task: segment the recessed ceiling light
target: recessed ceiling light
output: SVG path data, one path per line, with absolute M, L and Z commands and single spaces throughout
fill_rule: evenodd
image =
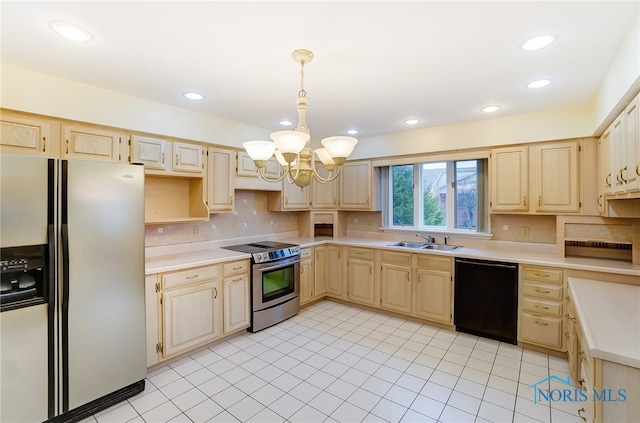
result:
M 499 110 L 501 107 L 497 105 L 491 105 L 483 107 L 480 110 L 485 113 L 493 113 Z
M 555 37 L 548 35 L 538 36 L 531 39 L 527 41 L 522 45 L 522 49 L 529 51 L 533 50 L 537 50 L 546 47 L 555 41 Z
M 545 87 L 551 83 L 551 81 L 547 79 L 543 79 L 541 80 L 532 81 L 526 85 L 527 88 L 531 88 L 533 89 Z
M 293 125 L 293 122 L 286 120 L 282 120 L 284 121 L 279 121 L 280 125 L 285 126 L 289 126 Z
M 191 100 L 200 100 L 204 99 L 204 96 L 198 93 L 192 92 L 188 92 L 184 94 L 184 98 L 185 97 Z
M 420 120 L 418 119 L 408 119 L 404 121 L 405 124 L 410 125 L 414 125 L 420 122 Z
M 82 42 L 91 40 L 92 38 L 91 34 L 86 30 L 76 25 L 65 22 L 59 21 L 50 21 L 49 24 L 50 28 L 60 35 L 70 40 Z
M 347 130 L 346 133 L 350 135 L 354 135 L 359 133 L 359 131 L 355 129 L 349 129 L 351 130 Z

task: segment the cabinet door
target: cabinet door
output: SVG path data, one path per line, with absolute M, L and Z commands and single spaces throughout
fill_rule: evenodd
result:
M 491 150 L 489 167 L 490 171 L 490 205 L 491 211 L 502 212 L 528 211 L 528 153 L 527 146 L 522 146 L 518 147 L 512 147 L 495 149 Z
M 203 147 L 199 145 L 179 142 L 173 142 L 172 145 L 173 150 L 172 169 L 178 172 L 186 172 L 203 174 L 204 165 L 203 164 Z
M 44 120 L 28 117 L 13 116 L 3 112 L 0 121 L 0 151 L 4 153 L 51 157 L 50 153 L 52 145 L 52 141 L 50 135 L 50 123 Z
M 360 303 L 373 306 L 375 305 L 374 265 L 373 262 L 354 259 L 349 259 L 348 264 L 348 277 L 347 281 L 348 285 L 348 290 L 347 295 L 349 300 Z
M 408 314 L 412 313 L 412 271 L 411 267 L 383 263 L 381 267 L 381 307 L 393 311 Z
M 415 312 L 416 316 L 427 319 L 445 323 L 451 323 L 452 319 L 451 301 L 452 289 L 452 277 L 450 272 L 418 268 L 416 278 L 417 286 L 416 305 Z
M 208 158 L 207 180 L 208 190 L 208 204 L 209 210 L 213 212 L 226 211 L 233 211 L 234 187 L 233 165 L 235 158 L 235 151 L 210 147 L 207 152 Z
M 66 158 L 96 161 L 117 162 L 122 160 L 120 148 L 124 134 L 116 130 L 105 129 L 91 126 L 71 125 L 63 125 L 64 142 L 63 157 Z
M 166 170 L 167 157 L 171 154 L 167 149 L 168 144 L 166 140 L 135 135 L 132 135 L 130 139 L 131 149 L 131 163 L 139 163 L 144 165 L 146 169 Z
M 373 198 L 372 187 L 372 163 L 367 161 L 365 162 L 348 162 L 343 165 L 340 171 L 339 207 L 342 209 L 361 209 L 368 210 L 372 209 Z
M 327 294 L 336 297 L 342 298 L 343 294 L 343 270 L 342 251 L 342 247 L 329 245 L 327 248 L 327 259 L 326 284 L 326 288 Z
M 627 170 L 623 175 L 626 181 L 626 190 L 634 192 L 640 190 L 640 94 L 638 94 L 625 110 L 624 139 L 627 146 Z
M 314 298 L 319 298 L 324 297 L 327 291 L 326 286 L 326 246 L 320 247 L 315 247 L 314 251 L 315 255 L 314 260 Z
M 628 176 L 627 156 L 628 152 L 624 141 L 624 113 L 615 119 L 610 128 L 610 141 L 612 173 L 612 193 L 623 193 L 626 189 L 624 180 L 626 174 Z
M 250 295 L 249 276 L 246 274 L 242 275 L 223 279 L 224 315 L 224 333 L 226 334 L 249 327 L 250 323 Z
M 608 216 L 608 208 L 606 196 L 612 192 L 612 187 L 611 178 L 612 178 L 610 158 L 610 133 L 607 129 L 598 141 L 597 161 L 598 159 L 598 190 L 599 196 L 598 201 L 599 211 L 602 216 Z
M 566 141 L 568 142 L 547 143 L 531 146 L 533 182 L 533 201 L 535 201 L 535 211 L 547 213 L 580 212 L 578 155 L 579 147 L 578 141 Z
M 314 296 L 313 287 L 313 263 L 311 259 L 303 259 L 300 263 L 300 303 L 301 305 L 309 302 L 313 300 Z
M 338 205 L 338 179 L 324 183 L 319 182 L 315 179 L 313 179 L 311 185 L 311 207 L 314 209 L 336 209 Z M 316 168 L 319 174 L 324 178 L 328 178 L 330 175 L 321 163 L 316 165 Z
M 145 305 L 146 327 L 147 362 L 147 367 L 153 366 L 159 362 L 160 339 L 159 326 L 159 322 L 161 318 L 159 314 L 159 295 L 157 291 L 159 288 L 159 282 L 158 275 L 154 274 L 145 276 Z
M 220 337 L 223 330 L 220 281 L 213 281 L 205 284 L 162 292 L 163 332 L 163 356 L 167 357 L 175 355 Z
M 310 201 L 310 191 L 309 186 L 302 188 L 294 184 L 288 182 L 286 178 L 283 182 L 283 189 L 282 193 L 283 197 L 283 201 L 282 208 L 286 210 L 309 209 Z

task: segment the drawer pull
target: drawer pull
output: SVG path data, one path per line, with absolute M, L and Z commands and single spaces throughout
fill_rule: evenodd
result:
M 357 255 L 364 255 L 364 252 L 356 252 Z
M 534 308 L 545 310 L 547 310 L 550 308 L 546 306 L 540 306 L 536 304 L 535 306 L 534 304 Z
M 192 276 L 187 276 L 186 279 L 193 279 L 198 277 L 200 275 L 196 274 Z
M 584 408 L 580 408 L 578 411 L 578 416 L 585 422 L 587 422 L 587 418 L 581 414 L 585 412 L 585 410 Z
M 535 320 L 534 323 L 541 326 L 547 326 L 550 324 L 542 322 Z
M 545 273 L 541 273 L 535 272 L 534 274 L 535 276 L 547 278 L 551 276 L 550 275 Z
M 239 281 L 243 279 L 243 277 L 237 277 L 239 278 L 232 279 L 231 282 L 235 282 Z
M 233 267 L 232 270 L 238 270 L 242 269 L 242 266 L 237 266 L 239 267 Z
M 539 288 L 535 288 L 535 292 L 547 294 L 551 292 L 548 290 L 542 290 Z

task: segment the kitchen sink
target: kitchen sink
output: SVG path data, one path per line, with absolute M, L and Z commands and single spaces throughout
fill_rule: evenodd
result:
M 455 251 L 463 247 L 460 246 L 450 245 L 428 243 L 420 242 L 400 241 L 395 243 L 389 244 L 389 246 L 410 248 L 419 249 L 427 249 L 441 251 Z
M 423 248 L 428 244 L 421 242 L 400 241 L 389 245 L 390 246 L 404 247 L 411 248 Z

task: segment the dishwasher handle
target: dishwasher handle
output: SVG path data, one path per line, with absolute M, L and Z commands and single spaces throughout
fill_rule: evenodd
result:
M 457 258 L 455 259 L 456 263 L 460 263 L 473 265 L 477 265 L 491 267 L 499 267 L 513 269 L 517 269 L 517 264 L 495 263 L 489 262 L 469 261 Z

